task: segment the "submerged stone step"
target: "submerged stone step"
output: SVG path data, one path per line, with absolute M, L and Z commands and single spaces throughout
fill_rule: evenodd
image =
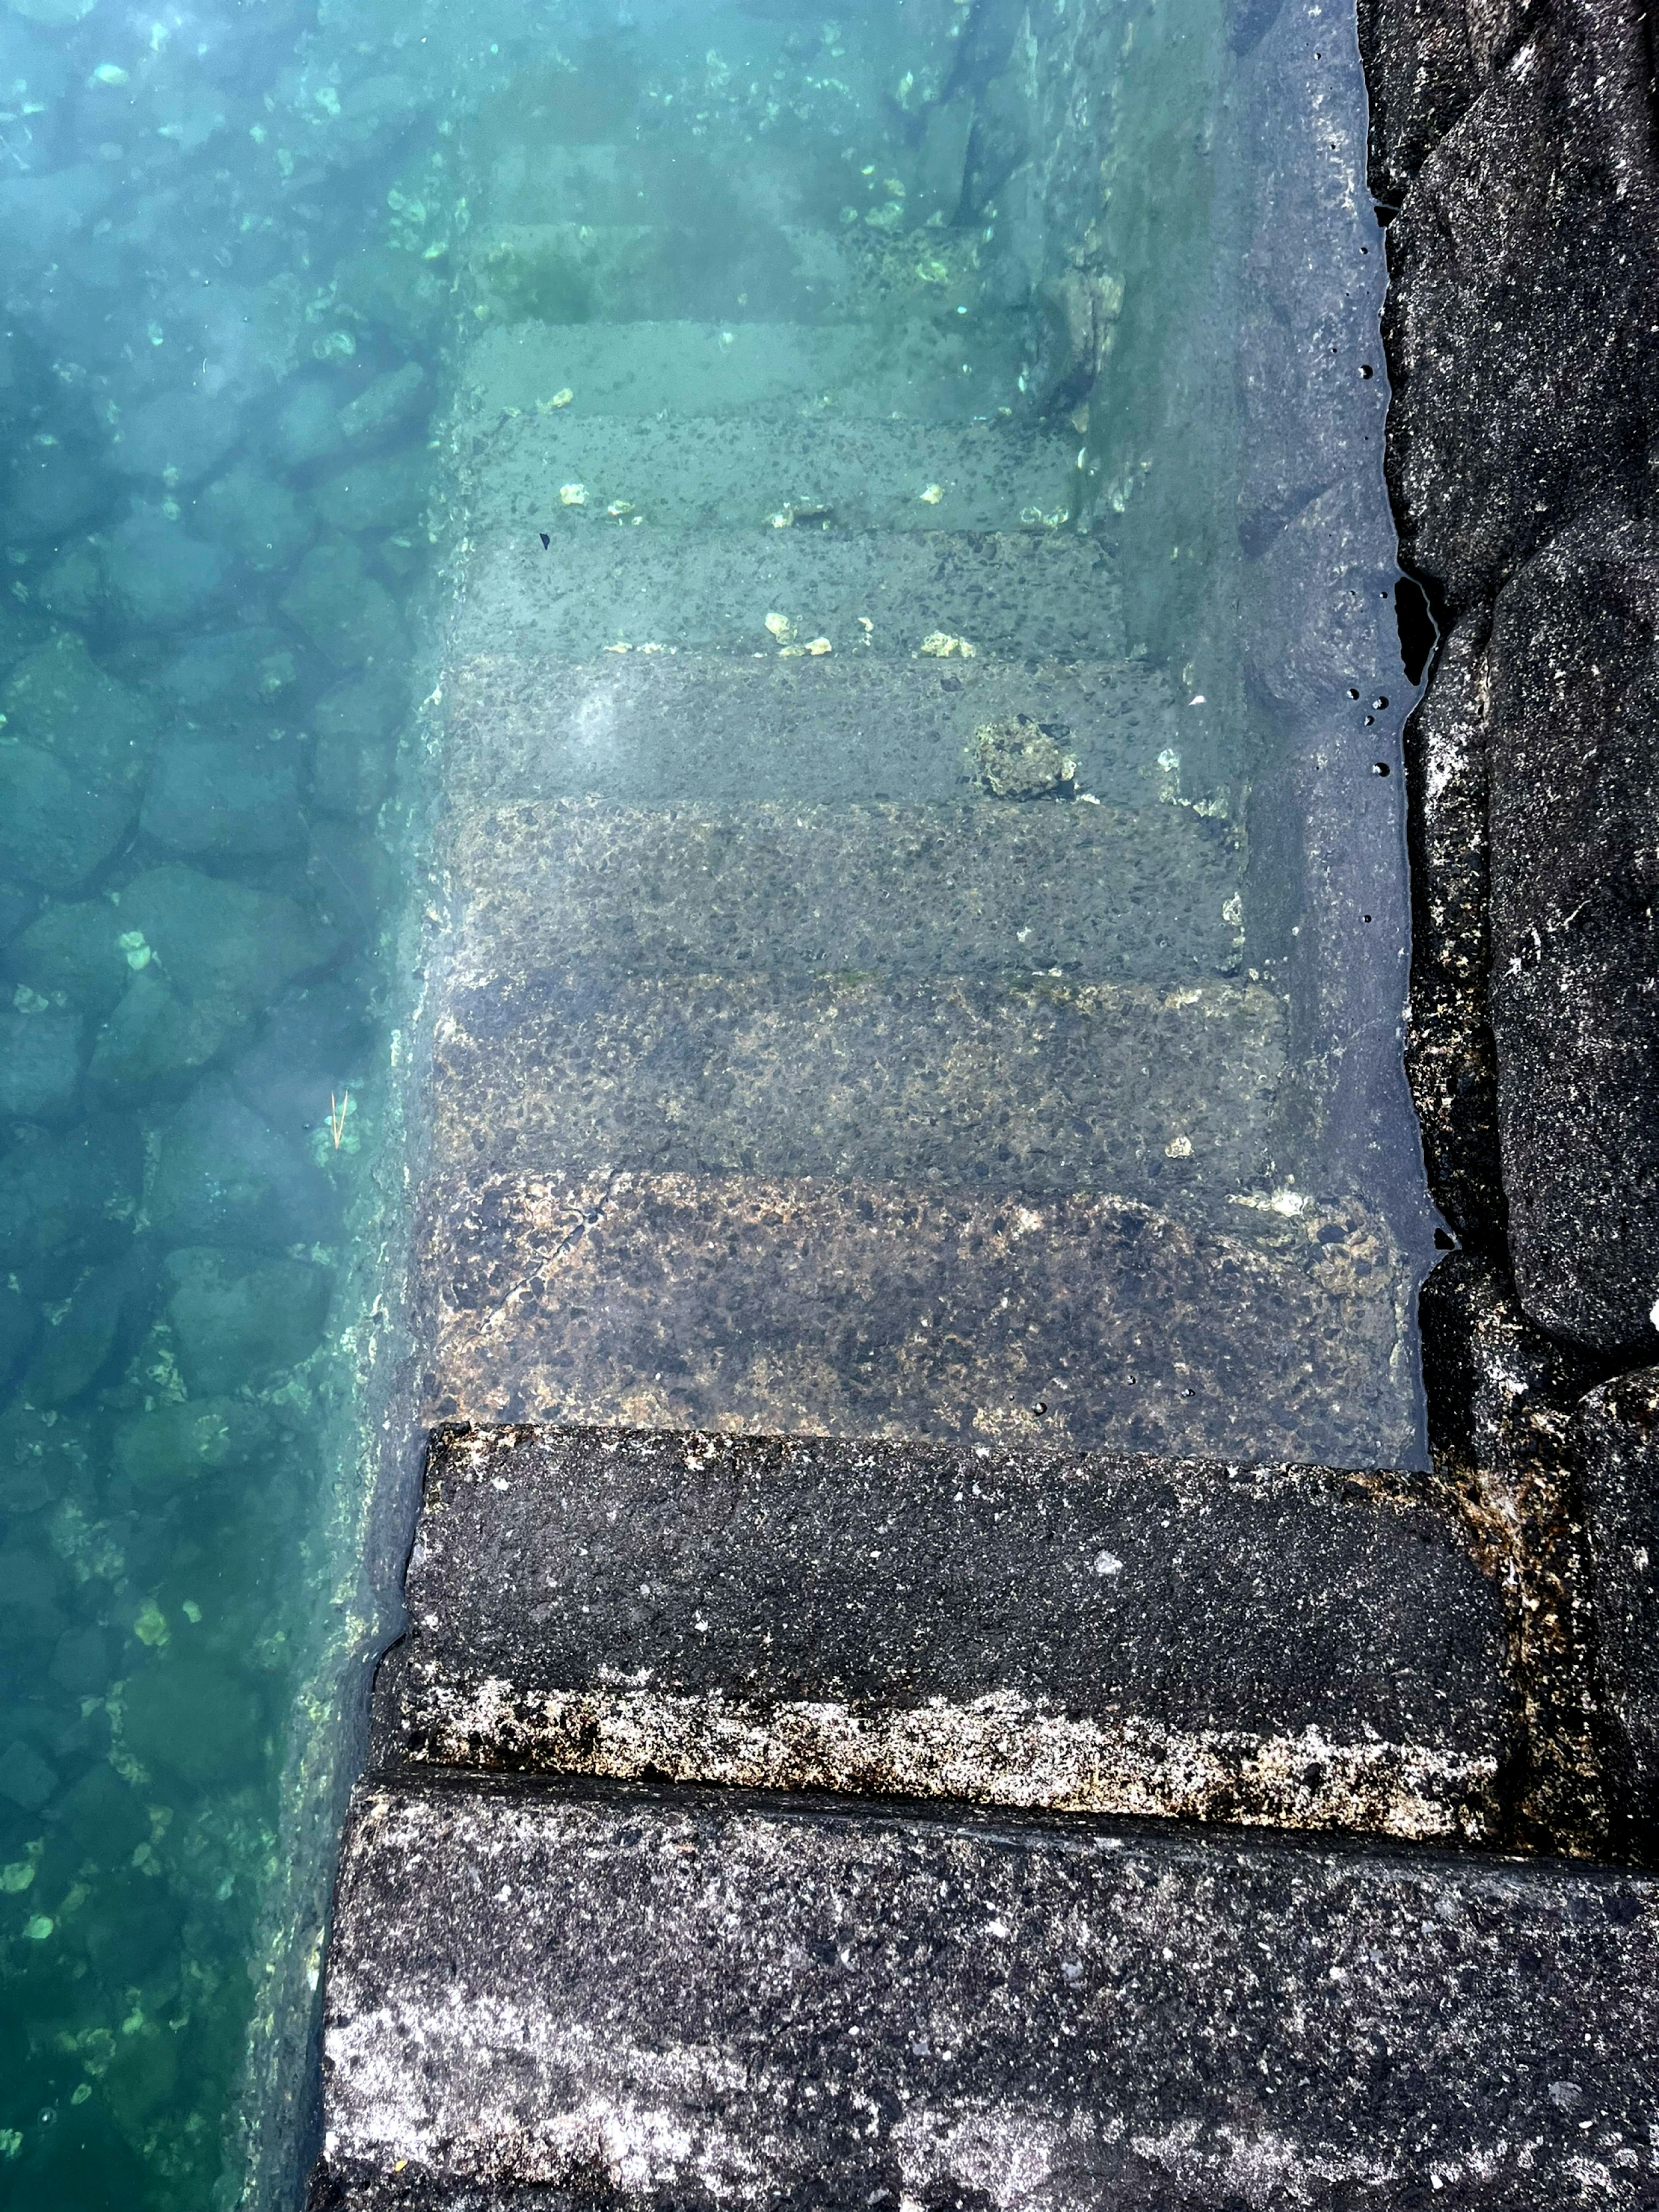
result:
M 1408 1478 L 906 1444 L 516 1428 L 444 1430 L 434 1439 L 405 1592 L 410 1626 L 376 1679 L 375 1760 L 963 1797 L 1028 1805 L 1480 1840 L 1498 1825 L 1498 1774 L 1518 1729 L 1498 1591 L 1471 1559 L 1469 1544 Z
M 858 271 L 835 233 L 766 221 L 733 229 L 701 220 L 694 203 L 680 206 L 663 205 L 601 223 L 591 220 L 498 221 L 475 234 L 467 258 L 480 303 L 510 322 L 529 314 L 549 325 L 669 321 L 710 315 L 808 322 L 846 314 L 852 309 Z
M 579 532 L 532 530 L 481 539 L 473 549 L 450 629 L 454 653 L 534 651 L 586 661 L 624 643 L 773 656 L 836 651 L 900 659 L 993 655 L 1031 660 L 1110 658 L 1121 647 L 1115 587 L 1104 552 L 1095 540 L 1067 534 L 766 531 L 711 533 L 618 525 Z
M 1073 803 L 716 807 L 699 805 L 647 810 L 575 799 L 495 806 L 459 815 L 447 858 L 458 913 L 452 974 L 472 984 L 574 967 L 654 975 L 816 971 L 1186 981 L 1237 971 L 1243 939 L 1238 846 L 1228 826 L 1159 805 L 1136 811 Z
M 1027 2212 L 1239 2212 L 1239 2207 L 1638 2205 L 1650 2193 L 1652 2084 L 1659 2067 L 1659 1881 L 1642 1873 L 998 1814 L 405 1772 L 362 1784 L 349 1826 L 325 1991 L 325 2136 L 311 2206 L 505 2208 L 542 2191 L 630 2202 L 750 2207 L 1018 2206 Z
M 903 420 L 637 419 L 579 416 L 572 407 L 544 415 L 531 412 L 505 422 L 472 461 L 466 488 L 473 529 L 514 532 L 615 526 L 608 510 L 621 504 L 653 526 L 686 527 L 967 531 L 1058 526 L 1073 505 L 1079 439 L 1038 434 L 1006 423 L 920 423 Z M 574 483 L 586 493 L 580 507 L 563 503 L 560 491 Z
M 511 323 L 484 331 L 467 356 L 460 381 L 477 419 L 492 427 L 503 410 L 551 410 L 565 392 L 571 414 L 685 416 L 772 413 L 910 417 L 927 422 L 957 422 L 994 416 L 1018 375 L 1019 337 L 1015 327 L 966 318 L 959 330 L 944 320 L 825 325 L 780 322 Z
M 940 1185 L 677 1173 L 501 1171 L 435 1164 L 422 1194 L 416 1266 L 422 1290 L 426 1417 L 434 1420 L 554 1422 L 1066 1446 L 1189 1455 L 1214 1453 L 1352 1468 L 1417 1462 L 1419 1410 L 1404 1271 L 1385 1228 L 1358 1206 L 1265 1193 L 1222 1209 L 1223 1225 L 1109 1195 L 981 1193 Z
M 1176 988 L 850 975 L 597 976 L 586 967 L 505 973 L 469 938 L 485 972 L 447 977 L 434 1050 L 434 1143 L 440 1156 L 498 1168 L 629 1169 L 933 1181 L 1030 1190 L 1104 1188 L 1140 1196 L 1254 1188 L 1267 1174 L 1285 1056 L 1285 1007 L 1263 986 L 1210 982 Z
M 464 804 L 592 794 L 657 808 L 678 802 L 952 800 L 983 794 L 973 752 L 975 732 L 1024 716 L 1050 732 L 1076 762 L 1075 788 L 1126 807 L 1180 793 L 1182 728 L 1166 681 L 1140 663 L 1031 664 L 922 658 L 901 664 L 863 655 L 780 659 L 678 653 L 610 655 L 584 665 L 533 654 L 482 654 L 452 663 L 444 678 L 450 788 Z

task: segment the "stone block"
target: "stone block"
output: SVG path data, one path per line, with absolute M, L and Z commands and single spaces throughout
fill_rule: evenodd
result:
M 1650 1857 L 1659 1842 L 1659 1369 L 1649 1368 L 1622 1376 L 1589 1393 L 1579 1405 L 1574 1425 L 1581 1459 L 1588 1559 L 1596 1626 L 1596 1686 L 1607 1757 L 1607 1785 L 1613 1832 L 1625 1845 Z
M 1519 1732 L 1501 1602 L 1467 1541 L 1408 1479 L 905 1443 L 514 1428 L 441 1431 L 434 1441 L 406 1591 L 410 1631 L 383 1663 L 375 1692 L 380 1759 L 901 1795 L 1490 1840 L 1502 1827 L 1498 1778 Z
M 1527 563 L 1498 595 L 1490 648 L 1491 1016 L 1497 1044 L 1500 1134 L 1511 1255 L 1522 1304 L 1532 1320 L 1552 1333 L 1606 1354 L 1650 1354 L 1659 1331 L 1659 540 L 1637 526 L 1607 524 L 1568 532 Z
M 1659 2063 L 1659 1884 L 1644 1874 L 997 1815 L 504 1781 L 410 1777 L 363 1784 L 348 1831 L 325 2000 L 325 2148 L 312 2185 L 312 2212 L 607 2201 L 741 2207 L 1015 2206 L 1037 2212 L 1237 2212 L 1242 2206 L 1637 2206 L 1650 2196 L 1652 2085 Z

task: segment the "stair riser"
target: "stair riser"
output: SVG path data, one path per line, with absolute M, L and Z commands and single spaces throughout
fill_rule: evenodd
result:
M 637 221 L 600 225 L 589 222 L 499 222 L 477 239 L 469 258 L 480 302 L 508 324 L 535 315 L 549 325 L 664 323 L 720 313 L 734 319 L 807 324 L 844 318 L 854 305 L 855 275 L 833 236 L 797 236 L 770 224 L 726 234 L 688 228 L 672 222 L 650 226 Z

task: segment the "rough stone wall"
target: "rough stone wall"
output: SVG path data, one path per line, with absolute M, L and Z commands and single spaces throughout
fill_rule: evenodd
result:
M 1652 1362 L 1659 1336 L 1659 983 L 1652 900 L 1659 874 L 1659 198 L 1650 22 L 1636 6 L 1601 0 L 1361 0 L 1361 38 L 1371 94 L 1370 185 L 1389 247 L 1389 482 L 1405 557 L 1428 590 L 1443 635 L 1432 683 L 1406 735 L 1414 871 L 1411 1069 L 1435 1198 L 1466 1251 L 1425 1294 L 1424 1322 L 1439 1460 L 1470 1510 L 1501 1524 L 1549 1713 L 1534 1772 L 1522 1788 L 1547 1837 L 1649 1850 L 1659 1717 L 1641 1683 L 1640 1592 L 1654 1469 L 1644 1391 L 1612 1380 Z M 1597 1755 L 1608 1781 L 1598 1808 Z

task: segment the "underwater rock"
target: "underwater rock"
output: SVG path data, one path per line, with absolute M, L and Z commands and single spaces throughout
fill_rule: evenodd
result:
M 49 633 L 46 623 L 13 600 L 0 597 L 0 674 L 9 671 L 45 641 Z
M 0 749 L 0 867 L 47 891 L 67 893 L 79 889 L 121 845 L 137 812 L 137 793 L 122 788 L 92 789 L 52 755 L 33 745 L 20 744 Z
M 49 1010 L 28 1013 L 6 1009 L 0 1012 L 0 1119 L 54 1120 L 66 1117 L 73 1111 L 78 1090 L 82 1020 L 77 1013 Z
M 162 1273 L 168 1294 L 167 1310 L 181 1371 L 192 1395 L 209 1398 L 260 1387 L 313 1352 L 326 1323 L 331 1285 L 326 1271 L 308 1262 L 214 1246 L 174 1249 L 164 1261 Z
M 49 903 L 22 932 L 12 951 L 12 966 L 21 982 L 45 998 L 63 997 L 71 1006 L 95 1017 L 106 1013 L 118 1000 L 134 970 L 119 939 L 127 927 L 111 902 L 101 900 Z
M 8 732 L 46 749 L 66 765 L 95 783 L 133 785 L 143 780 L 156 744 L 159 717 L 142 695 L 100 669 L 76 634 L 62 630 L 13 670 L 0 693 Z
M 158 1495 L 176 1494 L 183 1485 L 216 1473 L 239 1470 L 254 1464 L 269 1450 L 278 1431 L 268 1411 L 239 1398 L 222 1396 L 160 1404 L 118 1431 L 113 1446 L 117 1466 L 133 1488 Z
M 3 1403 L 11 1383 L 32 1344 L 39 1322 L 39 1304 L 9 1283 L 0 1282 L 0 1404 Z
M 290 748 L 271 744 L 235 744 L 224 737 L 180 736 L 162 745 L 140 818 L 142 830 L 159 844 L 179 854 L 217 859 L 274 857 L 302 850 L 305 841 Z
M 201 621 L 223 592 L 231 570 L 228 556 L 219 548 L 193 536 L 158 511 L 141 507 L 109 535 L 103 557 L 105 574 L 113 607 L 130 627 L 143 633 L 180 629 Z
M 25 1383 L 26 1394 L 34 1405 L 50 1409 L 69 1404 L 92 1386 L 147 1313 L 153 1270 L 134 1266 L 130 1256 L 95 1273 L 79 1286 L 62 1310 L 50 1316 Z
M 339 430 L 349 442 L 366 442 L 385 434 L 418 413 L 423 413 L 428 406 L 426 374 L 420 362 L 410 361 L 398 369 L 377 378 L 355 399 L 339 411 Z
M 240 409 L 222 395 L 210 394 L 193 386 L 158 394 L 124 422 L 111 456 L 115 467 L 125 474 L 164 479 L 170 484 L 192 484 L 207 477 L 234 445 L 240 434 Z
M 263 1762 L 264 1711 L 255 1685 L 215 1655 L 162 1651 L 127 1681 L 123 1705 L 122 1735 L 125 1749 L 147 1766 L 160 1766 L 197 1787 L 223 1786 L 255 1771 Z M 149 1918 L 149 1908 L 128 1917 L 143 1921 Z
M 93 1626 L 67 1631 L 59 1638 L 47 1675 L 54 1686 L 77 1698 L 99 1694 L 108 1687 L 111 1674 L 108 1639 L 102 1629 Z
M 107 595 L 100 538 L 90 538 L 80 544 L 71 544 L 40 576 L 33 594 L 35 605 L 55 622 L 85 627 L 100 619 Z
M 316 805 L 326 812 L 361 818 L 374 813 L 383 800 L 391 782 L 391 750 L 384 740 L 337 734 L 319 734 L 315 744 L 313 769 L 313 796 Z
M 384 585 L 367 571 L 361 550 L 349 541 L 337 539 L 314 547 L 300 562 L 294 581 L 281 601 L 283 611 L 317 647 L 340 667 L 357 666 L 390 656 L 401 640 L 398 608 Z
M 82 1268 L 118 1256 L 129 1243 L 143 1180 L 143 1133 L 128 1118 L 99 1114 L 61 1133 L 27 1127 L 0 1162 L 0 1267 L 12 1271 L 42 1295 L 62 1297 Z
M 50 1553 L 12 1541 L 0 1550 L 0 1641 L 14 1643 L 60 1635 L 65 1624 L 58 1604 L 63 1584 L 62 1571 Z
M 14 276 L 50 262 L 103 210 L 119 183 L 118 173 L 107 165 L 86 161 L 40 176 L 18 176 L 0 181 L 0 235 L 6 237 Z
M 337 1204 L 330 1182 L 303 1152 L 244 1103 L 220 1078 L 206 1079 L 166 1125 L 147 1209 L 151 1227 L 165 1243 L 179 1245 L 223 1245 L 280 1249 L 292 1244 L 326 1240 L 337 1224 Z
M 325 963 L 337 949 L 337 938 L 293 901 L 279 894 L 259 891 L 170 862 L 137 877 L 123 890 L 118 912 L 124 931 L 137 933 L 175 988 L 194 1004 L 213 1003 L 228 1016 L 242 1017 L 270 1001 L 292 979 Z
M 59 1775 L 30 1747 L 21 1740 L 15 1740 L 0 1754 L 0 1795 L 28 1811 L 36 1811 L 52 1797 L 58 1787 Z
M 298 674 L 291 633 L 262 625 L 228 631 L 206 633 L 189 639 L 160 673 L 159 684 L 193 720 L 212 719 L 216 725 L 243 720 L 251 707 L 267 710 L 293 686 Z
M 394 529 L 417 519 L 425 501 L 429 471 L 426 454 L 422 452 L 396 453 L 352 464 L 317 489 L 317 507 L 324 520 L 335 529 L 347 532 Z
M 1017 714 L 1007 720 L 979 726 L 965 757 L 969 772 L 994 796 L 1014 800 L 1071 794 L 1078 763 L 1042 726 L 1028 715 Z
M 399 671 L 383 668 L 336 685 L 318 702 L 310 718 L 319 741 L 337 738 L 361 743 L 386 738 L 397 727 L 408 708 L 408 687 Z
M 303 501 L 291 489 L 246 461 L 237 465 L 201 492 L 194 506 L 197 522 L 204 534 L 256 571 L 264 573 L 284 568 L 301 553 L 314 534 L 314 523 Z
M 15 538 L 55 538 L 94 514 L 108 498 L 107 488 L 91 463 L 53 441 L 44 445 L 31 442 L 14 459 L 5 473 L 3 495 L 0 497 L 0 532 Z
M 187 1003 L 151 968 L 132 975 L 127 989 L 97 1035 L 88 1072 L 93 1090 L 112 1099 L 171 1088 L 191 1078 L 215 1056 L 241 1023 L 235 1013 L 212 1001 L 199 1006 Z
M 349 980 L 327 979 L 297 990 L 276 1006 L 262 1035 L 230 1067 L 228 1077 L 237 1095 L 273 1127 L 298 1139 L 325 1127 L 331 1103 L 354 1087 L 380 1059 L 377 1040 L 363 1012 L 360 990 Z
M 275 428 L 275 444 L 279 457 L 292 466 L 301 467 L 340 452 L 347 441 L 340 422 L 340 402 L 331 386 L 313 378 L 301 382 L 281 407 Z

